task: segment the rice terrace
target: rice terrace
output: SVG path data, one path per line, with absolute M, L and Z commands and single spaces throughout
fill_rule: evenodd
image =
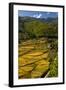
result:
M 18 38 L 19 36 L 18 41 L 18 78 L 21 79 L 39 78 L 47 78 L 58 77 L 58 13 L 56 12 L 48 12 L 32 11 L 25 11 L 19 10 L 18 15 L 18 22 L 19 26 L 18 31 Z

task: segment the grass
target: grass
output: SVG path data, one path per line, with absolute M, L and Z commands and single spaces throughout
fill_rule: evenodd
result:
M 57 51 L 57 47 L 56 43 L 57 45 L 57 40 L 53 40 L 51 43 L 48 39 L 44 38 L 40 38 L 38 39 L 34 39 L 23 41 L 19 44 L 18 51 L 19 56 L 18 57 L 18 77 L 19 79 L 28 78 L 41 78 L 44 73 L 46 73 L 46 72 L 49 68 L 50 72 L 47 77 L 54 77 L 58 76 L 58 72 L 57 74 L 58 70 L 58 66 Z M 53 50 L 52 48 L 53 46 Z
M 55 77 L 53 76 L 58 77 L 58 57 L 57 55 L 54 59 L 54 60 L 50 66 L 50 72 L 48 77 Z

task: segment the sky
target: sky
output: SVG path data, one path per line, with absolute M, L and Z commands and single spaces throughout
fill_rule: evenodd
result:
M 48 12 L 36 11 L 27 11 L 19 10 L 18 12 L 18 16 L 23 16 L 21 17 L 27 16 L 37 18 L 45 18 L 52 17 L 53 18 L 58 17 L 58 13 L 56 12 Z

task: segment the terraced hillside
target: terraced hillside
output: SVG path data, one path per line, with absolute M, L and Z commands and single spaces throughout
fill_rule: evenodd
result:
M 58 75 L 58 64 L 57 49 L 57 39 L 52 39 L 54 40 L 50 39 L 50 40 L 47 38 L 39 38 L 37 39 L 33 39 L 25 40 L 20 43 L 19 42 L 18 52 L 19 56 L 18 57 L 18 77 L 19 79 L 28 78 L 37 78 L 52 77 L 57 77 Z

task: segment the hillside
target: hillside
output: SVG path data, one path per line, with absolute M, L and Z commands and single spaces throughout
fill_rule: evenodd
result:
M 32 78 L 43 78 L 54 77 L 58 77 L 58 18 L 45 18 L 47 19 L 42 18 L 44 19 L 40 18 L 40 19 L 29 17 L 19 17 L 19 37 L 18 42 L 19 40 L 18 47 L 18 77 L 19 79 Z
M 24 40 L 32 38 L 46 37 L 58 37 L 58 23 L 57 18 L 53 18 L 41 19 L 43 18 L 39 19 L 30 17 L 19 17 L 19 40 Z

